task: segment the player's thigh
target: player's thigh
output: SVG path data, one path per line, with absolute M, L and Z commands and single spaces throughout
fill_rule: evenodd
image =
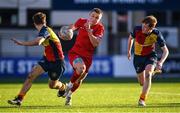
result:
M 145 60 L 146 58 L 145 57 L 137 56 L 135 54 L 133 61 L 133 63 L 136 73 L 142 73 L 145 69 Z
M 33 70 L 29 73 L 29 77 L 32 79 L 34 79 L 39 76 L 45 72 L 43 68 L 38 64 L 36 65 L 31 69 Z
M 153 72 L 155 68 L 155 65 L 151 64 L 148 64 L 145 69 L 145 72 L 146 74 L 150 74 L 150 76 Z
M 49 77 L 51 81 L 54 81 L 59 80 L 60 77 L 63 76 L 65 69 L 65 64 L 64 60 L 62 60 L 54 62 L 49 65 L 48 74 Z
M 154 53 L 153 53 L 149 55 L 146 60 L 146 68 L 145 66 L 146 73 L 152 74 L 156 66 L 157 60 L 157 55 Z

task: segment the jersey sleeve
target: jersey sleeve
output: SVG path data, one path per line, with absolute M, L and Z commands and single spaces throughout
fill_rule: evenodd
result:
M 46 39 L 47 38 L 51 35 L 50 34 L 45 27 L 44 29 L 43 29 L 40 31 L 38 36 L 43 37 Z
M 132 32 L 130 32 L 131 37 L 134 39 L 135 38 L 135 34 L 136 28 L 135 26 Z
M 80 18 L 74 23 L 76 24 L 74 24 L 76 28 L 78 28 L 82 26 L 82 22 L 83 20 L 84 19 Z
M 163 37 L 161 32 L 159 30 L 158 35 L 157 42 L 160 47 L 162 47 L 166 45 L 166 43 L 164 37 Z
M 100 26 L 99 26 L 97 30 L 93 33 L 93 35 L 101 39 L 102 39 L 102 38 L 104 34 L 104 26 L 102 25 Z

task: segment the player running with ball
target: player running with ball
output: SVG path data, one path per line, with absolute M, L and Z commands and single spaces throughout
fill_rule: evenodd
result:
M 78 30 L 78 32 L 75 44 L 74 45 L 70 51 L 68 52 L 68 56 L 70 63 L 72 66 L 74 70 L 73 74 L 67 86 L 66 92 L 64 96 L 66 99 L 65 105 L 71 105 L 71 101 L 73 92 L 75 92 L 81 84 L 83 80 L 84 80 L 88 73 L 88 71 L 92 63 L 92 59 L 94 52 L 95 48 L 98 46 L 102 39 L 104 32 L 104 27 L 100 21 L 102 17 L 103 13 L 101 9 L 97 8 L 95 8 L 91 10 L 89 14 L 89 19 L 79 18 L 74 24 L 70 25 L 69 24 L 69 29 L 76 30 Z M 63 35 L 60 33 L 59 32 L 59 36 L 63 39 Z M 58 96 L 60 96 L 59 93 Z

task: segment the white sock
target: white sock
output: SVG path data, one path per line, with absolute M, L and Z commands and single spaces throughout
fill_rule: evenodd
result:
M 68 86 L 70 89 L 73 87 L 73 83 L 71 82 L 70 83 L 69 81 Z
M 67 96 L 67 97 L 71 97 L 73 92 L 70 90 Z

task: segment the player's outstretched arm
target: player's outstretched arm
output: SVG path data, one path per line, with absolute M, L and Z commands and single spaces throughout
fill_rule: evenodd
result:
M 20 45 L 22 45 L 23 47 L 23 42 L 18 40 L 14 38 L 11 38 L 11 42 L 12 40 L 15 44 Z
M 69 27 L 69 29 L 72 29 L 73 31 L 77 29 L 74 24 L 70 24 Z
M 20 41 L 14 38 L 11 39 L 15 44 L 25 46 L 35 46 L 43 44 L 41 43 L 44 42 L 45 38 L 41 37 L 38 37 L 33 40 L 31 41 Z
M 128 43 L 128 47 L 127 56 L 129 61 L 131 58 L 131 51 L 134 39 L 133 41 L 133 39 L 131 35 L 129 35 Z

